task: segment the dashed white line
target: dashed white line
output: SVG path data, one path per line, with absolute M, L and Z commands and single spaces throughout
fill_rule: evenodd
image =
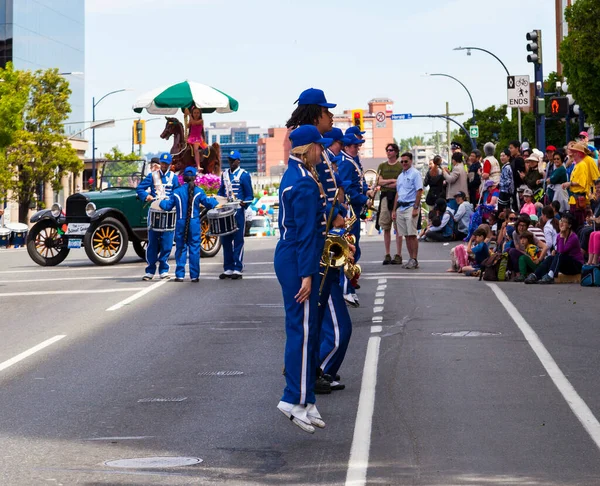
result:
M 374 313 L 378 313 L 382 312 L 384 308 L 382 307 L 374 307 L 373 310 Z
M 588 406 L 575 389 L 560 369 L 555 361 L 543 344 L 536 333 L 522 316 L 503 291 L 495 284 L 487 283 L 522 333 L 555 385 L 566 401 L 569 407 L 588 433 L 598 448 L 600 448 L 600 424 Z
M 375 297 L 378 298 L 383 297 L 385 296 L 385 292 L 381 291 L 382 292 L 376 292 Z
M 57 335 L 25 351 L 10 359 L 0 363 L 0 372 L 15 364 L 34 354 L 47 347 L 66 337 L 66 335 Z
M 378 285 L 377 289 L 375 290 L 380 291 L 385 291 L 387 289 L 387 285 Z
M 373 316 L 372 318 L 372 322 L 376 323 L 384 321 L 383 320 L 383 316 Z
M 378 298 L 380 299 L 375 299 L 374 304 L 377 306 L 381 306 L 383 305 L 385 300 L 382 298 Z
M 374 326 L 371 326 L 371 333 L 378 333 L 382 331 L 382 326 L 378 325 Z
M 158 288 L 168 282 L 168 280 L 161 280 L 129 297 L 118 303 L 106 309 L 106 311 L 114 311 L 119 309 L 131 303 Z

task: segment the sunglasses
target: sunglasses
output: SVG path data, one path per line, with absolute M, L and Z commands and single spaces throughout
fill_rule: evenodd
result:
M 410 161 L 408 160 L 401 160 L 401 163 L 406 164 L 410 163 Z
M 393 149 L 386 149 L 386 152 L 395 152 L 395 150 Z

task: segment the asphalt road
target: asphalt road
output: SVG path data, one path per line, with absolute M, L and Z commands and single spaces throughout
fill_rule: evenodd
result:
M 274 238 L 246 240 L 246 274 L 242 281 L 218 281 L 222 256 L 201 261 L 201 283 L 142 282 L 143 265 L 131 250 L 119 266 L 95 267 L 81 252 L 73 251 L 62 265 L 51 268 L 37 267 L 23 250 L 0 250 L 0 485 L 173 485 L 196 484 L 267 485 L 351 484 L 430 485 L 600 485 L 600 417 L 598 291 L 573 285 L 533 286 L 511 283 L 494 285 L 447 273 L 449 246 L 431 243 L 420 245 L 420 269 L 413 271 L 382 265 L 381 237 L 363 239 L 361 308 L 350 310 L 355 330 L 341 374 L 347 389 L 317 399 L 327 427 L 310 436 L 294 426 L 275 409 L 283 388 L 283 305 L 272 263 Z M 160 457 L 201 458 L 198 464 L 175 467 L 136 463 L 109 465 L 111 460 Z

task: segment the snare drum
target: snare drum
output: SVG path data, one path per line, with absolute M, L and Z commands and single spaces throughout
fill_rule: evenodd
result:
M 149 223 L 149 228 L 154 231 L 161 232 L 169 232 L 175 230 L 176 222 L 176 211 L 166 211 L 150 208 L 149 213 L 148 219 Z
M 236 209 L 229 207 L 224 207 L 220 208 L 216 208 L 208 211 L 207 216 L 210 227 L 210 235 L 223 236 L 235 233 L 238 229 L 237 224 L 235 219 Z
M 11 230 L 7 228 L 3 227 L 0 227 L 0 247 L 8 247 L 10 243 Z
M 27 224 L 21 223 L 7 223 L 6 226 L 7 229 L 11 230 L 11 244 L 17 248 L 21 246 L 25 245 L 28 231 L 28 227 Z

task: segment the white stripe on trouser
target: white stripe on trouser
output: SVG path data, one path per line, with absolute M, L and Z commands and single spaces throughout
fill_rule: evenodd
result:
M 239 256 L 239 261 L 241 262 L 242 266 L 242 271 L 244 270 L 245 266 L 244 262 L 243 264 L 244 248 L 244 244 L 242 241 L 242 243 Z
M 331 296 L 330 296 L 328 300 L 328 304 L 331 314 L 333 324 L 335 340 L 334 338 L 334 347 L 325 359 L 321 365 L 321 369 L 323 370 L 331 359 L 335 354 L 339 348 L 339 340 L 340 338 L 339 325 L 334 307 Z
M 307 371 L 308 348 L 309 328 L 309 320 L 310 306 L 308 298 L 304 303 L 304 315 L 303 322 L 304 338 L 302 350 L 302 364 L 301 373 L 300 396 L 300 404 L 306 404 L 307 383 L 306 385 Z

